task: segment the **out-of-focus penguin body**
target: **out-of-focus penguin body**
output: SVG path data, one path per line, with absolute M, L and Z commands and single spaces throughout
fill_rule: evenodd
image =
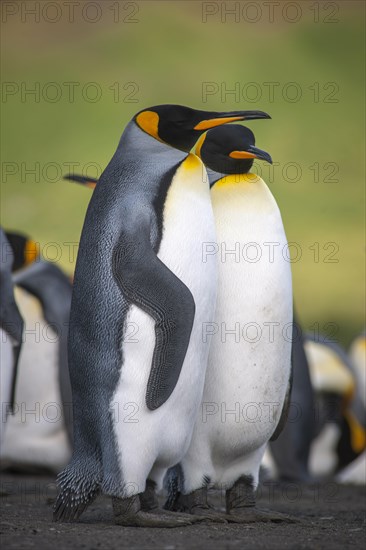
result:
M 1 447 L 3 443 L 5 427 L 9 411 L 14 411 L 14 403 L 15 385 L 20 352 L 21 351 L 22 335 L 24 323 L 16 303 L 14 296 L 14 286 L 12 280 L 12 269 L 14 261 L 14 254 L 11 246 L 2 228 L 0 228 L 0 336 L 0 396 L 1 400 L 0 439 Z
M 310 376 L 309 367 L 304 348 L 304 340 L 301 328 L 294 315 L 294 322 L 292 342 L 292 354 L 293 376 L 289 415 L 282 432 L 275 441 L 271 441 L 269 446 L 274 462 L 275 477 L 281 480 L 299 481 L 306 482 L 311 480 L 308 463 L 312 441 L 315 435 L 316 423 L 314 415 L 314 394 Z
M 266 445 L 278 426 L 289 388 L 291 367 L 292 289 L 290 265 L 281 255 L 266 255 L 265 243 L 276 242 L 283 248 L 287 242 L 280 213 L 275 200 L 263 180 L 254 174 L 248 173 L 254 157 L 272 162 L 268 154 L 254 147 L 254 135 L 247 129 L 239 125 L 210 131 L 199 143 L 197 148 L 205 165 L 218 172 L 229 174 L 224 177 L 210 173 L 211 193 L 218 240 L 219 260 L 219 279 L 216 315 L 213 329 L 208 331 L 211 344 L 201 410 L 196 422 L 190 447 L 180 464 L 183 478 L 180 497 L 173 507 L 200 514 L 207 507 L 204 488 L 209 483 L 226 490 L 226 518 L 230 521 L 271 520 L 276 514 L 253 511 L 260 464 Z M 282 336 L 288 329 L 289 334 L 287 339 Z M 245 261 L 242 253 L 248 251 Z
M 78 517 L 99 489 L 112 496 L 116 522 L 123 525 L 172 526 L 191 522 L 156 511 L 155 487 L 160 487 L 166 470 L 181 459 L 188 447 L 203 388 L 209 344 L 202 342 L 201 323 L 213 321 L 216 292 L 216 259 L 202 263 L 202 243 L 215 241 L 215 230 L 209 191 L 201 161 L 195 155 L 187 154 L 201 133 L 209 127 L 244 118 L 246 113 L 208 113 L 177 106 L 159 106 L 137 114 L 125 129 L 115 154 L 102 176 L 90 202 L 81 239 L 75 275 L 70 327 L 70 371 L 74 400 L 74 431 L 75 443 L 73 459 L 60 477 L 61 490 L 55 509 L 55 519 Z
M 30 266 L 17 271 L 13 276 L 16 300 L 25 323 L 24 340 L 19 362 L 19 371 L 16 390 L 15 415 L 10 418 L 0 457 L 2 468 L 10 467 L 14 470 L 59 472 L 71 456 L 72 426 L 72 400 L 67 361 L 67 339 L 72 287 L 70 280 L 55 264 L 37 258 Z
M 365 409 L 354 365 L 342 347 L 335 343 L 319 340 L 308 336 L 305 341 L 305 349 L 310 368 L 312 383 L 315 393 L 315 400 L 314 415 L 316 422 L 316 436 L 312 445 L 309 464 L 311 473 L 315 476 L 322 477 L 336 476 L 341 480 L 346 479 L 350 481 L 353 470 L 353 462 L 361 465 L 361 471 L 365 464 L 366 432 L 366 420 Z M 355 482 L 360 483 L 366 483 L 365 472 L 360 476 L 355 469 Z
M 349 352 L 350 359 L 354 368 L 356 379 L 357 387 L 357 391 L 362 401 L 366 410 L 366 333 L 363 333 L 355 339 L 352 343 L 350 347 Z

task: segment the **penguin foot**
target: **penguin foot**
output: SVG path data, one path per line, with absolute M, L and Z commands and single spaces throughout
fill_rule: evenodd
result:
M 201 520 L 205 522 L 224 523 L 228 523 L 226 515 L 217 511 L 213 508 L 209 506 L 203 507 L 197 506 L 191 509 L 190 514 L 194 517 L 199 517 L 203 519 Z
M 207 486 L 201 488 L 186 495 L 180 494 L 179 495 L 174 505 L 174 509 L 180 512 L 186 512 L 194 517 L 200 518 L 203 522 L 227 523 L 227 521 L 224 514 L 218 512 L 208 503 L 207 496 Z
M 210 523 L 227 523 L 227 519 L 225 515 L 217 511 L 213 508 L 209 506 L 195 506 L 189 509 L 185 508 L 174 512 L 171 512 L 164 510 L 165 513 L 169 513 L 174 516 L 178 515 L 190 518 L 191 522 L 194 523 L 200 522 L 205 523 L 209 522 Z M 154 509 L 150 512 L 154 513 Z
M 114 497 L 112 500 L 115 523 L 122 526 L 158 528 L 170 528 L 187 526 L 202 520 L 200 518 L 191 516 L 187 514 L 180 514 L 163 510 L 159 508 L 154 508 L 146 512 L 141 510 L 140 495 L 135 495 L 132 497 L 124 499 Z
M 193 513 L 187 513 L 170 511 L 159 508 L 157 508 L 150 510 L 149 514 L 155 514 L 162 518 L 164 516 L 173 519 L 179 518 L 184 521 L 188 521 L 190 525 L 191 524 L 199 523 L 201 522 L 212 521 L 211 516 L 207 514 L 207 510 L 198 510 Z
M 294 523 L 298 521 L 290 516 L 277 512 L 269 510 L 257 508 L 255 504 L 255 496 L 254 485 L 252 476 L 244 475 L 237 480 L 231 488 L 226 491 L 226 519 L 231 523 L 249 523 L 264 522 L 287 523 Z
M 241 507 L 243 508 L 232 509 L 229 513 L 224 516 L 229 523 L 240 523 L 244 524 L 249 523 L 265 522 L 282 523 L 297 523 L 299 520 L 286 514 L 281 513 L 270 510 L 262 509 L 255 507 Z

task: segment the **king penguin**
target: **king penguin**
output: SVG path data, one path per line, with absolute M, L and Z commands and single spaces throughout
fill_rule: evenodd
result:
M 210 170 L 211 194 L 217 234 L 217 247 L 210 249 L 219 255 L 218 295 L 215 322 L 204 331 L 204 338 L 210 339 L 210 350 L 201 408 L 195 426 L 190 446 L 179 466 L 182 483 L 179 496 L 174 503 L 169 497 L 166 507 L 195 514 L 210 513 L 207 495 L 207 485 L 226 490 L 226 519 L 231 522 L 270 521 L 287 521 L 289 517 L 255 508 L 255 492 L 258 482 L 260 464 L 267 444 L 282 423 L 289 397 L 291 365 L 291 336 L 293 315 L 292 300 L 292 282 L 290 266 L 281 253 L 269 252 L 268 243 L 278 243 L 278 250 L 282 250 L 287 241 L 279 209 L 274 198 L 261 178 L 249 172 L 254 159 L 272 162 L 269 154 L 255 147 L 254 135 L 248 128 L 238 125 L 211 130 L 199 139 L 195 152 Z
M 22 338 L 24 323 L 16 303 L 14 296 L 14 287 L 12 279 L 12 270 L 15 259 L 13 250 L 2 228 L 0 226 L 0 300 L 0 356 L 1 360 L 0 365 L 0 386 L 1 408 L 0 443 L 2 448 L 6 422 L 9 412 L 14 412 L 14 400 L 17 371 L 22 342 Z
M 15 258 L 12 279 L 15 290 L 15 298 L 24 321 L 24 339 L 19 361 L 14 415 L 9 418 L 3 444 L 0 451 L 0 463 L 2 469 L 10 468 L 17 471 L 30 472 L 49 471 L 57 473 L 67 464 L 71 456 L 72 434 L 72 401 L 67 359 L 67 338 L 71 301 L 72 285 L 69 278 L 55 263 L 44 260 L 39 253 L 39 245 L 23 234 L 6 232 L 6 235 L 14 251 Z
M 90 202 L 84 223 L 76 265 L 69 331 L 69 363 L 74 405 L 74 450 L 72 460 L 59 477 L 60 493 L 56 502 L 54 516 L 56 520 L 77 518 L 100 490 L 112 497 L 115 521 L 119 525 L 171 527 L 192 523 L 190 519 L 159 511 L 154 490 L 160 489 L 166 470 L 181 460 L 188 448 L 203 389 L 208 350 L 201 337 L 202 323 L 214 319 L 217 281 L 217 261 L 202 262 L 202 244 L 216 239 L 209 189 L 201 160 L 193 154 L 187 154 L 203 132 L 210 128 L 238 120 L 270 117 L 259 111 L 206 112 L 175 105 L 161 105 L 138 112 L 125 128 L 115 154 L 104 172 Z

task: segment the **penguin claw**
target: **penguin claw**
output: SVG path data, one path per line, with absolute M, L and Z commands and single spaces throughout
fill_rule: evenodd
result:
M 162 517 L 164 516 L 169 518 L 174 521 L 178 519 L 181 521 L 188 522 L 192 525 L 196 523 L 214 522 L 221 523 L 227 523 L 227 520 L 214 511 L 203 509 L 197 509 L 193 512 L 188 513 L 171 511 L 167 510 L 163 510 L 159 508 L 154 508 L 156 509 L 149 510 L 149 513 Z
M 229 513 L 224 516 L 229 523 L 254 523 L 261 522 L 284 523 L 297 523 L 301 521 L 299 519 L 282 513 L 269 510 L 262 509 L 256 508 L 239 508 Z
M 199 518 L 200 522 L 217 523 L 228 523 L 226 515 L 208 507 L 204 508 L 196 507 L 190 511 L 190 515 L 195 518 Z
M 121 526 L 155 528 L 171 528 L 182 527 L 191 525 L 196 522 L 188 515 L 174 513 L 170 514 L 163 511 L 157 513 L 154 509 L 153 513 L 140 511 L 133 515 L 125 516 L 115 516 L 115 523 Z

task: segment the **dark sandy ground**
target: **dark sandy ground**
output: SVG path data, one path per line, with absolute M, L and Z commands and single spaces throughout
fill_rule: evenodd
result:
M 179 550 L 198 549 L 202 550 L 225 549 L 339 549 L 351 548 L 357 550 L 365 547 L 365 517 L 366 501 L 364 488 L 338 485 L 332 482 L 308 486 L 291 484 L 265 484 L 260 487 L 258 501 L 261 506 L 289 514 L 300 520 L 296 524 L 267 524 L 263 523 L 243 525 L 225 524 L 201 524 L 189 527 L 170 529 L 150 529 L 118 527 L 114 525 L 110 499 L 100 496 L 76 523 L 60 524 L 52 522 L 52 506 L 56 493 L 54 479 L 49 477 L 14 475 L 1 475 L 0 486 L 2 494 L 0 498 L 1 512 L 0 534 L 3 549 L 22 549 L 31 548 L 63 550 L 74 548 L 99 549 L 146 549 Z M 214 501 L 219 508 L 223 502 L 218 493 Z

